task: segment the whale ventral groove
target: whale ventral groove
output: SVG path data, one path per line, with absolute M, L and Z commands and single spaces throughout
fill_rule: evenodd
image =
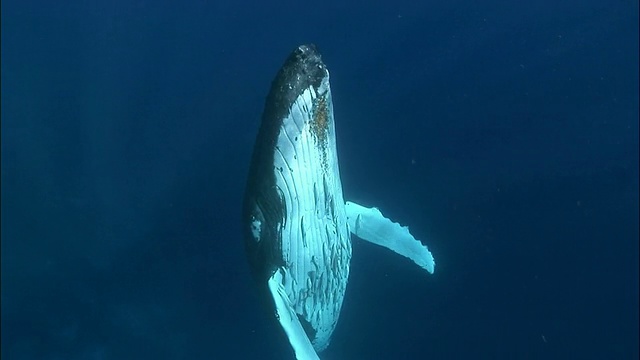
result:
M 246 189 L 242 216 L 244 224 L 250 223 L 254 204 L 262 210 L 265 235 L 265 240 L 257 244 L 253 241 L 248 226 L 244 227 L 245 246 L 255 277 L 260 281 L 269 277 L 275 270 L 276 266 L 283 263 L 280 245 L 277 240 L 282 226 L 281 220 L 286 212 L 286 205 L 275 185 L 275 176 L 272 169 L 274 150 L 279 132 L 285 119 L 297 97 L 303 90 L 312 87 L 317 90 L 322 82 L 323 78 L 327 76 L 327 70 L 315 45 L 309 44 L 300 46 L 289 55 L 273 80 L 270 90 L 266 99 L 260 127 L 256 137 Z

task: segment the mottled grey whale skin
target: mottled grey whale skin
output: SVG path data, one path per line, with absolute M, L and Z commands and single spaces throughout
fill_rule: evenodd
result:
M 376 209 L 344 201 L 339 171 L 332 99 L 328 71 L 314 45 L 301 45 L 290 54 L 274 80 L 267 98 L 260 128 L 255 143 L 245 193 L 242 216 L 245 247 L 253 275 L 270 309 L 284 331 L 298 359 L 318 359 L 317 354 L 328 346 L 339 317 L 348 281 L 351 255 L 351 233 L 365 240 L 388 248 L 412 260 L 430 272 L 434 270 L 433 258 L 427 248 L 412 236 L 406 228 L 386 218 Z

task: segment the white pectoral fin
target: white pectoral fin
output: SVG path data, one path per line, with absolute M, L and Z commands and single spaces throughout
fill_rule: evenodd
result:
M 285 332 L 298 360 L 320 360 L 312 345 L 291 305 L 290 300 L 285 291 L 283 284 L 284 270 L 278 269 L 270 278 L 268 282 L 268 286 L 275 303 L 278 320 Z
M 430 273 L 434 273 L 435 262 L 433 257 L 428 248 L 410 234 L 408 228 L 400 225 L 383 216 L 381 212 L 376 208 L 368 208 L 352 202 L 347 201 L 345 205 L 350 231 L 357 236 L 362 239 L 387 248 L 410 259 Z

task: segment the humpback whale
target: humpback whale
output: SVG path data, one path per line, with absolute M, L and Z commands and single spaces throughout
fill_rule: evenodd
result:
M 317 354 L 327 348 L 339 318 L 349 276 L 349 267 L 352 254 L 351 235 L 387 248 L 408 258 L 430 273 L 434 273 L 435 261 L 428 248 L 412 236 L 407 228 L 386 218 L 379 210 L 344 201 L 339 169 L 332 98 L 328 70 L 314 45 L 301 45 L 289 55 L 273 81 L 265 105 L 261 123 L 254 146 L 244 198 L 242 220 L 246 253 L 254 277 L 265 298 L 267 305 L 287 337 L 297 359 L 319 359 Z

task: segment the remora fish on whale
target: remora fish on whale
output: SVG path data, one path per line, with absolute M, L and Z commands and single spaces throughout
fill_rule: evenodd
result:
M 365 240 L 385 247 L 412 260 L 431 274 L 436 264 L 429 250 L 409 233 L 408 229 L 384 217 L 379 210 L 344 201 L 339 172 L 332 99 L 328 71 L 314 45 L 301 45 L 288 57 L 273 82 L 266 102 L 261 124 L 255 144 L 243 203 L 243 228 L 247 255 L 254 277 L 266 295 L 269 304 L 288 339 L 297 359 L 319 359 L 317 354 L 328 346 L 339 317 L 348 280 L 350 261 L 352 253 L 351 234 Z

